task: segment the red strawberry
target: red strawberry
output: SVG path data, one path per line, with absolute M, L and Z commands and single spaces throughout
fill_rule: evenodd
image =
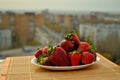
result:
M 74 42 L 75 44 L 80 45 L 80 41 L 77 35 L 76 34 L 73 34 L 72 33 L 71 38 Z
M 76 33 L 74 32 L 72 32 L 68 34 L 65 36 L 65 39 L 72 41 L 74 44 L 75 49 L 76 48 L 80 45 L 80 41 Z
M 75 51 L 69 55 L 70 61 L 72 66 L 76 66 L 79 65 L 81 58 L 81 54 L 79 52 Z
M 51 60 L 47 60 L 44 65 L 49 66 L 53 66 L 53 64 L 49 61 Z
M 63 48 L 59 47 L 55 47 L 54 50 L 49 57 L 50 61 L 54 64 L 52 65 L 59 66 L 69 66 L 69 60 L 66 52 Z
M 50 53 L 49 55 L 49 49 L 51 49 L 52 50 L 50 46 L 46 47 L 45 47 L 41 49 L 42 53 L 37 60 L 37 63 L 43 65 L 51 66 L 54 65 L 50 62 L 49 57 Z
M 43 49 L 42 47 L 42 54 L 48 54 L 48 47 L 44 47 Z
M 66 52 L 70 52 L 71 51 L 74 49 L 74 44 L 70 41 L 66 40 L 62 40 L 60 43 L 60 47 L 62 47 Z
M 84 51 L 88 51 L 90 49 L 90 45 L 86 42 L 80 42 L 80 44 L 77 49 L 78 50 Z
M 42 53 L 42 49 L 43 48 L 39 49 L 35 52 L 35 57 L 38 58 L 39 58 Z
M 88 64 L 93 62 L 94 60 L 95 62 L 95 55 L 89 52 L 82 52 L 82 57 L 81 62 L 84 64 Z

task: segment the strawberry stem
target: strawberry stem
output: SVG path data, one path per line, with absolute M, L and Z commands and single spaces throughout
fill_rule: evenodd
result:
M 70 53 L 70 54 L 74 55 L 76 52 L 80 54 L 81 54 L 82 50 L 75 50 Z
M 98 50 L 97 49 L 95 46 L 91 45 L 90 44 L 90 49 L 94 50 Z
M 48 55 L 52 54 L 54 50 L 54 47 L 51 45 L 49 45 L 48 48 Z
M 40 48 L 37 48 L 38 51 Z
M 90 38 L 86 41 L 90 44 L 90 50 L 92 51 L 96 51 L 98 49 L 96 47 L 92 45 L 92 38 Z
M 48 59 L 48 57 L 46 57 L 43 55 L 42 55 L 38 58 L 37 63 L 42 65 L 45 64 L 45 63 Z
M 79 53 L 81 53 L 83 51 L 79 49 L 79 50 L 76 51 Z
M 91 45 L 92 43 L 92 38 L 88 38 L 87 42 Z
M 70 33 L 64 36 L 65 39 L 71 41 L 71 36 L 77 33 L 74 32 L 76 31 L 71 31 Z
M 68 35 L 66 35 L 64 36 L 65 40 L 70 40 L 70 36 Z

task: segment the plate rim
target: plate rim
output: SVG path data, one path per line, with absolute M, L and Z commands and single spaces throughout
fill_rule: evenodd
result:
M 97 56 L 95 61 L 89 64 L 84 65 L 72 66 L 59 66 L 61 67 L 57 66 L 50 66 L 42 65 L 38 64 L 36 60 L 37 60 L 35 57 L 31 59 L 31 63 L 42 68 L 52 70 L 73 70 L 85 68 L 90 66 L 100 61 L 100 57 Z

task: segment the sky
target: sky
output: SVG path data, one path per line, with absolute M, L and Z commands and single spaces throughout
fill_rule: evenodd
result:
M 77 11 L 95 11 L 110 12 L 120 12 L 120 0 L 0 0 L 0 10 L 41 10 L 45 9 L 56 10 L 70 10 L 74 11 L 72 10 Z

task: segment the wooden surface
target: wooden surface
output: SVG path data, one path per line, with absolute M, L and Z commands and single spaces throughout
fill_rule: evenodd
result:
M 4 59 L 0 59 L 0 76 L 2 71 L 2 70 L 4 62 Z
M 67 71 L 54 71 L 43 69 L 39 67 L 34 65 L 30 62 L 33 57 L 33 56 L 16 57 L 10 57 L 5 60 L 4 68 L 2 72 L 2 74 L 0 80 L 120 80 L 120 67 L 117 65 L 108 60 L 102 56 L 98 54 L 96 54 L 100 57 L 100 61 L 97 63 L 87 68 L 79 70 Z

